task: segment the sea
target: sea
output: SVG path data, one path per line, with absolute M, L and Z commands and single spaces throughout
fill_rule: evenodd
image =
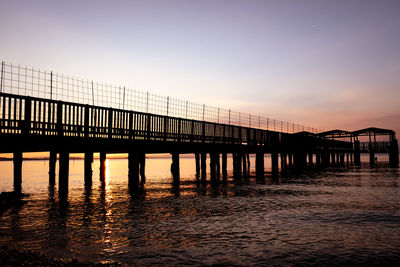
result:
M 180 160 L 180 186 L 173 185 L 170 171 L 171 159 L 169 155 L 154 157 L 149 156 L 146 161 L 146 182 L 141 190 L 132 193 L 128 189 L 128 160 L 122 156 L 107 158 L 105 182 L 99 180 L 99 162 L 96 158 L 93 164 L 93 182 L 91 187 L 85 187 L 83 175 L 84 165 L 83 159 L 77 158 L 70 160 L 69 190 L 67 198 L 58 195 L 58 179 L 55 186 L 49 186 L 48 159 L 28 160 L 23 161 L 22 192 L 26 193 L 24 205 L 11 208 L 0 215 L 0 244 L 19 251 L 39 252 L 56 259 L 65 260 L 76 259 L 80 262 L 93 263 L 117 263 L 142 266 L 349 266 L 400 266 L 400 168 L 389 168 L 386 156 L 378 156 L 378 161 L 372 168 L 368 163 L 368 155 L 362 158 L 363 162 L 360 167 L 349 165 L 325 168 L 309 168 L 302 171 L 287 170 L 280 172 L 278 177 L 271 177 L 270 158 L 266 156 L 265 182 L 257 182 L 254 173 L 255 159 L 251 157 L 251 176 L 238 183 L 232 177 L 232 159 L 228 158 L 229 176 L 226 182 L 217 183 L 203 182 L 196 179 L 194 156 L 182 156 Z M 0 192 L 12 191 L 13 161 L 0 161 Z

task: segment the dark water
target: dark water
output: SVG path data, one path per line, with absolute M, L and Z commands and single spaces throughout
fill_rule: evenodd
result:
M 65 259 L 74 258 L 86 262 L 116 262 L 143 265 L 210 265 L 217 264 L 250 266 L 268 265 L 400 265 L 400 179 L 399 169 L 392 169 L 380 164 L 375 169 L 365 165 L 360 168 L 352 167 L 285 175 L 275 182 L 267 177 L 265 184 L 256 184 L 254 177 L 240 186 L 232 182 L 215 186 L 195 182 L 193 159 L 181 159 L 182 169 L 182 182 L 180 188 L 172 187 L 169 172 L 170 159 L 158 159 L 148 160 L 147 171 L 147 182 L 143 192 L 132 195 L 127 192 L 126 160 L 111 159 L 108 163 L 106 182 L 102 184 L 95 178 L 91 189 L 85 189 L 82 176 L 83 162 L 78 159 L 71 164 L 69 199 L 59 199 L 56 187 L 52 188 L 47 185 L 47 161 L 24 162 L 24 178 L 23 190 L 30 194 L 26 205 L 8 211 L 0 217 L 0 244 L 21 250 L 43 251 L 48 256 Z M 7 191 L 11 185 L 10 172 L 11 163 L 2 162 L 1 191 Z M 96 165 L 94 177 L 99 173 Z

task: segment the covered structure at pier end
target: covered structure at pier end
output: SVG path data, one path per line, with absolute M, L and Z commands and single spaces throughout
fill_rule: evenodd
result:
M 390 167 L 399 167 L 399 158 L 398 143 L 394 130 L 372 127 L 368 127 L 370 128 L 366 128 L 354 131 L 333 130 L 320 133 L 319 132 L 319 136 L 329 139 L 336 140 L 351 142 L 353 143 L 353 151 L 354 161 L 355 165 L 360 165 L 361 161 L 360 156 L 361 153 L 368 153 L 370 156 L 370 164 L 374 165 L 376 161 L 375 153 L 388 153 L 389 157 L 389 161 Z

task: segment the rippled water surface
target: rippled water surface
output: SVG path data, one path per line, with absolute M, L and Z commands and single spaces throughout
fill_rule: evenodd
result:
M 86 262 L 115 262 L 144 265 L 175 265 L 182 264 L 205 265 L 219 264 L 234 265 L 275 265 L 312 264 L 357 265 L 374 264 L 393 265 L 400 264 L 400 206 L 399 169 L 391 169 L 382 164 L 372 169 L 367 165 L 360 167 L 347 167 L 281 175 L 278 180 L 267 177 L 265 183 L 258 185 L 253 177 L 241 184 L 235 184 L 231 179 L 216 186 L 196 182 L 194 172 L 194 160 L 190 158 L 181 158 L 181 187 L 172 187 L 169 171 L 170 159 L 147 159 L 146 173 L 147 181 L 143 191 L 132 195 L 127 190 L 127 159 L 110 159 L 107 163 L 106 181 L 102 184 L 98 178 L 98 161 L 94 163 L 93 186 L 85 189 L 83 178 L 83 160 L 72 160 L 70 167 L 69 195 L 67 199 L 59 199 L 57 186 L 48 188 L 48 161 L 24 161 L 23 178 L 23 191 L 30 194 L 25 205 L 6 211 L 0 218 L 0 244 L 21 250 L 43 251 L 48 256 L 59 258 L 74 258 Z M 12 190 L 12 162 L 0 162 L 0 191 Z

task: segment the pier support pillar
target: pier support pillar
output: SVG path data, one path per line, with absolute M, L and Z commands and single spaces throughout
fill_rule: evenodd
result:
M 318 150 L 316 153 L 316 166 L 320 166 L 321 164 L 321 154 Z
M 348 151 L 346 154 L 346 164 L 349 165 L 350 163 L 350 154 Z
M 22 152 L 18 151 L 13 153 L 13 166 L 14 170 L 13 175 L 13 183 L 14 191 L 17 192 L 21 192 L 22 184 L 22 165 L 23 157 Z
M 234 153 L 232 154 L 233 158 L 233 164 L 234 174 L 234 178 L 236 181 L 241 180 L 242 174 L 242 154 L 240 153 Z
M 339 154 L 340 158 L 340 165 L 343 166 L 345 165 L 345 156 L 344 152 L 343 152 Z
M 280 155 L 281 161 L 281 170 L 287 169 L 286 168 L 286 161 L 287 155 L 285 153 L 281 153 Z
M 306 155 L 304 152 L 299 151 L 294 154 L 294 164 L 296 169 L 303 169 L 306 165 L 307 162 Z
M 92 184 L 92 174 L 93 174 L 92 170 L 93 156 L 93 152 L 85 152 L 84 157 L 84 176 L 85 186 L 88 186 Z
M 247 153 L 243 153 L 241 154 L 242 158 L 242 176 L 244 177 L 248 177 L 248 170 L 247 157 Z
M 336 164 L 336 154 L 337 153 L 333 152 L 331 154 L 331 162 L 332 166 L 335 166 Z
M 279 167 L 278 164 L 278 153 L 276 152 L 272 152 L 271 155 L 272 172 L 272 174 L 275 178 L 278 174 Z
M 54 184 L 55 186 L 56 167 L 57 157 L 57 153 L 54 151 L 50 151 L 49 158 L 49 185 L 53 186 Z
M 200 177 L 200 155 L 199 153 L 195 153 L 195 158 L 196 174 L 196 179 L 197 181 Z
M 106 153 L 104 152 L 100 152 L 100 181 L 104 182 L 105 180 L 106 164 Z
M 262 151 L 258 151 L 256 154 L 256 177 L 257 181 L 263 181 L 264 179 L 264 167 L 265 169 L 264 160 L 264 152 Z
M 171 171 L 173 178 L 173 184 L 175 185 L 179 185 L 180 181 L 180 168 L 179 157 L 179 153 L 174 152 L 173 154 L 172 152 L 172 158 Z
M 216 159 L 216 177 L 219 182 L 221 175 L 221 168 L 220 155 L 221 154 L 217 153 L 216 153 L 215 157 L 216 155 L 215 161 Z
M 142 185 L 145 184 L 146 180 L 145 173 L 146 157 L 146 154 L 144 152 L 140 152 L 139 155 L 139 166 L 140 180 L 141 178 L 140 182 Z
M 308 156 L 309 165 L 311 168 L 314 164 L 313 163 L 313 153 L 309 153 Z
M 69 153 L 67 152 L 61 152 L 59 155 L 59 192 L 64 194 L 68 192 L 69 171 Z
M 358 140 L 354 142 L 354 163 L 356 166 L 360 166 L 361 165 L 360 150 L 360 143 Z
M 225 182 L 226 180 L 228 175 L 227 174 L 227 153 L 222 153 L 222 177 Z
M 217 153 L 213 152 L 209 154 L 210 158 L 210 179 L 212 183 L 215 183 L 216 181 L 216 154 Z
M 373 149 L 370 143 L 370 150 L 369 154 L 370 164 L 371 166 L 375 165 L 375 154 Z
M 205 152 L 202 152 L 201 155 L 201 178 L 204 182 L 206 179 L 206 174 L 207 176 L 206 170 L 206 166 L 207 156 Z
M 293 165 L 293 155 L 294 154 L 290 153 L 288 155 L 289 166 L 292 167 Z
M 389 165 L 394 168 L 399 166 L 399 158 L 398 143 L 397 139 L 392 139 L 390 144 L 389 161 Z
M 134 191 L 138 189 L 139 185 L 139 157 L 137 152 L 129 152 L 128 157 L 128 185 L 130 190 Z

